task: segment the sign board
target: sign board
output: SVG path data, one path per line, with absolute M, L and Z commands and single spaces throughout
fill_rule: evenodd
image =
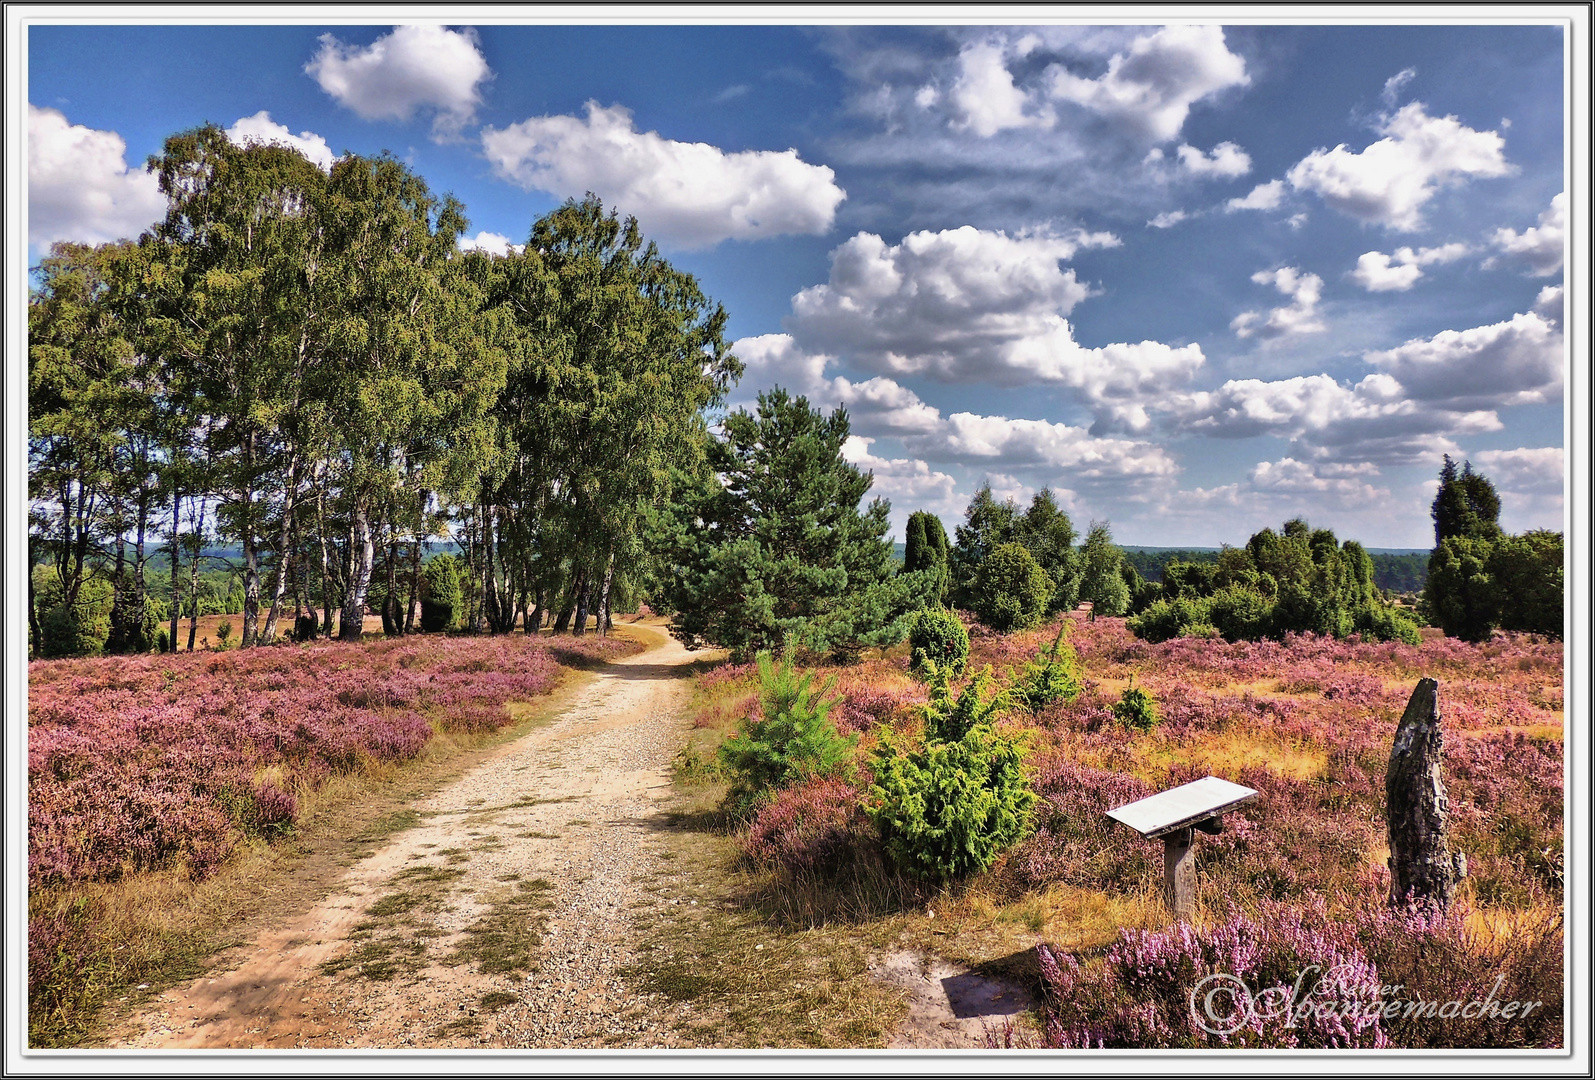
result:
M 1212 776 L 1204 778 L 1125 805 L 1107 812 L 1110 818 L 1130 826 L 1148 838 L 1157 838 L 1226 812 L 1255 798 L 1258 791 Z

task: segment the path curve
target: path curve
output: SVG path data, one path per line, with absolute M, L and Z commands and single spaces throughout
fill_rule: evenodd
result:
M 658 866 L 670 766 L 690 724 L 683 710 L 689 690 L 683 666 L 700 657 L 670 638 L 646 652 L 605 665 L 556 718 L 505 747 L 439 792 L 413 804 L 423 821 L 351 868 L 326 899 L 257 939 L 236 968 L 169 989 L 128 1023 L 113 1048 L 492 1047 L 676 1046 L 674 1034 L 654 1021 L 651 1003 L 632 994 L 617 973 L 630 962 L 632 912 L 664 901 L 643 886 Z M 443 898 L 423 917 L 406 913 L 408 964 L 402 973 L 382 980 L 362 977 L 359 964 L 328 975 L 322 965 L 347 959 L 370 924 L 373 904 L 401 904 L 406 881 L 446 880 Z M 540 936 L 533 973 L 483 971 L 481 963 L 458 956 L 469 929 L 524 883 L 543 889 L 541 908 L 508 929 Z

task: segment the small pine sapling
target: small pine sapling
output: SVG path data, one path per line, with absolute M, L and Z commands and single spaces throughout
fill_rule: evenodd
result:
M 1126 688 L 1119 702 L 1112 707 L 1113 715 L 1118 722 L 1131 729 L 1143 733 L 1149 732 L 1159 723 L 1161 718 L 1154 697 L 1143 690 L 1133 686 L 1133 675 L 1130 683 Z
M 816 689 L 812 672 L 799 675 L 789 651 L 778 665 L 766 651 L 756 656 L 761 683 L 761 716 L 721 746 L 717 759 L 733 781 L 726 799 L 727 807 L 739 815 L 750 812 L 766 801 L 775 790 L 816 777 L 845 776 L 850 770 L 857 736 L 841 736 L 828 714 L 842 698 L 829 696 L 837 684 L 835 676 Z
M 1035 715 L 1058 701 L 1073 701 L 1082 691 L 1078 656 L 1067 640 L 1070 623 L 1064 622 L 1050 648 L 1042 650 L 1035 661 L 1025 665 L 1018 679 L 1010 689 L 1011 696 Z

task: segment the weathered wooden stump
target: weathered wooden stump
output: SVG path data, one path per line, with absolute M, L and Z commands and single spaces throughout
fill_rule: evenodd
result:
M 1149 839 L 1164 839 L 1164 895 L 1169 911 L 1178 919 L 1188 919 L 1194 911 L 1195 885 L 1194 830 L 1217 836 L 1222 830 L 1222 815 L 1258 796 L 1255 790 L 1210 776 L 1107 811 L 1107 816 L 1133 828 Z
M 1449 807 L 1442 776 L 1443 742 L 1438 705 L 1438 683 L 1430 677 L 1418 681 L 1396 730 L 1386 778 L 1387 814 L 1391 870 L 1390 903 L 1397 906 L 1412 900 L 1433 903 L 1443 910 L 1450 907 L 1457 884 L 1466 874 L 1466 858 L 1461 852 L 1450 852 L 1447 841 Z

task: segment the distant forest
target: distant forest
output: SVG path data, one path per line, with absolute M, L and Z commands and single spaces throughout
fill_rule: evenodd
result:
M 1368 551 L 1374 565 L 1375 583 L 1380 589 L 1396 593 L 1415 593 L 1422 590 L 1425 583 L 1430 552 L 1426 550 L 1398 551 L 1374 551 Z M 1216 563 L 1220 549 L 1202 548 L 1123 547 L 1124 558 L 1145 580 L 1161 582 L 1165 565 L 1173 562 Z M 902 560 L 906 546 L 899 541 L 895 546 L 896 558 Z

